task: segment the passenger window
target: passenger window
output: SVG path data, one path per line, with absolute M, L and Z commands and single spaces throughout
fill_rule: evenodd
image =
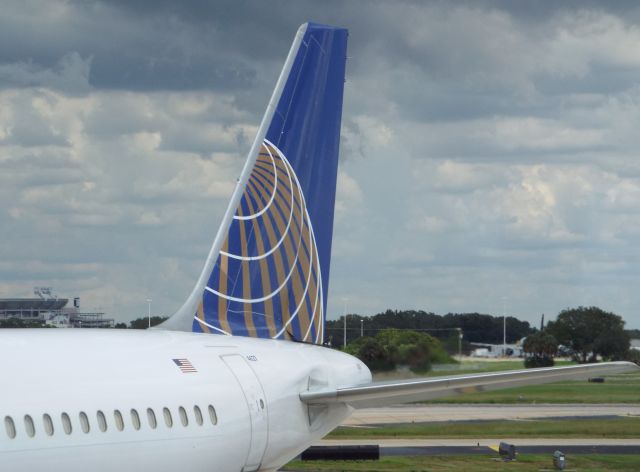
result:
M 72 427 L 70 418 L 68 414 L 64 412 L 61 415 L 61 419 L 63 427 L 64 430 L 67 435 L 71 434 L 72 430 Z
M 212 405 L 209 405 L 208 408 L 209 413 L 211 421 L 212 424 L 215 425 L 217 424 L 217 415 L 215 409 Z
M 164 409 L 163 407 L 163 413 L 164 419 L 166 426 L 170 428 L 173 426 L 173 422 L 171 413 L 169 409 L 165 407 Z
M 90 432 L 90 426 L 88 418 L 85 412 L 80 412 L 79 415 L 80 423 L 82 431 L 86 434 Z
M 118 410 L 114 410 L 114 416 L 117 430 L 119 431 L 123 431 L 124 427 L 124 423 L 122 415 L 120 411 Z
M 54 432 L 53 422 L 49 414 L 44 414 L 43 417 L 44 429 L 46 433 L 48 436 L 52 436 Z
M 203 419 L 202 414 L 200 409 L 197 405 L 195 406 L 194 407 L 194 414 L 198 425 L 201 426 L 203 425 Z
M 15 425 L 13 420 L 10 416 L 6 416 L 4 420 L 6 432 L 9 438 L 14 439 L 16 436 L 16 430 Z
M 97 413 L 97 419 L 99 428 L 101 432 L 106 432 L 107 428 L 107 424 L 105 415 L 102 411 L 98 410 Z
M 131 418 L 133 426 L 135 430 L 139 430 L 141 426 L 140 419 L 138 413 L 135 409 L 131 409 Z
M 182 406 L 180 406 L 178 412 L 179 410 L 179 414 L 181 422 L 184 427 L 188 426 L 188 419 L 186 411 Z
M 25 430 L 28 436 L 30 437 L 34 437 L 35 433 L 35 428 L 34 423 L 32 419 L 29 415 L 25 415 L 24 418 Z
M 154 430 L 157 426 L 157 422 L 155 414 L 155 412 L 150 408 L 147 409 L 147 414 L 149 425 Z

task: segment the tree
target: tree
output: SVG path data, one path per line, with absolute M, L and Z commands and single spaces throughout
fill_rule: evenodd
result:
M 640 339 L 640 329 L 629 329 L 624 331 L 629 335 L 630 339 Z
M 346 315 L 346 323 L 347 345 L 360 337 L 361 321 L 364 320 L 364 332 L 372 336 L 384 329 L 394 328 L 404 330 L 411 330 L 424 331 L 444 342 L 450 354 L 458 353 L 458 329 L 462 329 L 464 336 L 463 344 L 468 347 L 469 342 L 501 344 L 503 339 L 503 317 L 476 313 L 466 313 L 460 314 L 452 313 L 442 316 L 420 310 L 388 310 L 369 317 L 353 314 Z M 507 337 L 507 342 L 512 343 L 534 332 L 528 322 L 519 320 L 509 315 L 506 319 Z M 325 339 L 331 338 L 334 347 L 342 347 L 342 343 L 345 324 L 345 316 L 337 320 L 327 320 L 325 327 Z
M 431 363 L 451 363 L 456 362 L 444 351 L 441 342 L 429 335 L 410 330 L 387 329 L 379 332 L 374 338 L 362 337 L 347 345 L 346 351 L 360 359 L 372 370 L 389 370 L 394 368 L 398 365 L 405 365 L 415 372 L 425 372 L 431 369 Z
M 423 372 L 430 370 L 432 359 L 432 344 L 437 341 L 429 335 L 411 331 L 390 329 L 381 331 L 377 336 L 392 360 L 396 364 L 407 365 L 412 371 Z
M 523 350 L 526 354 L 525 361 L 525 367 L 539 367 L 554 366 L 554 357 L 558 348 L 558 343 L 554 336 L 547 331 L 539 331 L 535 333 L 527 336 L 523 344 Z
M 147 329 L 149 326 L 149 317 L 143 317 L 142 318 L 138 318 L 130 322 L 130 328 L 135 329 Z M 151 326 L 155 326 L 163 322 L 168 319 L 168 317 L 152 316 L 151 319 Z
M 379 371 L 391 370 L 396 366 L 388 355 L 385 349 L 382 345 L 376 338 L 368 337 L 362 337 L 348 345 L 345 351 L 359 358 L 370 370 Z
M 550 322 L 547 329 L 557 340 L 561 344 L 571 349 L 576 360 L 582 363 L 591 362 L 596 362 L 599 355 L 606 360 L 619 360 L 624 358 L 629 348 L 630 343 L 628 334 L 624 331 L 624 320 L 619 316 L 596 307 L 581 307 L 563 310 L 558 316 L 556 322 Z
M 44 321 L 36 320 L 24 320 L 17 318 L 11 318 L 0 321 L 0 328 L 52 328 L 56 326 L 51 325 L 47 325 Z

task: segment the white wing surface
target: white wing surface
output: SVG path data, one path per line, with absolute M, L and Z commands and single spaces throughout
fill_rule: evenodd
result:
M 568 380 L 578 380 L 592 377 L 640 371 L 640 367 L 630 362 L 609 362 L 603 363 L 572 366 L 531 369 L 502 372 L 464 375 L 373 383 L 361 386 L 332 389 L 324 389 L 305 391 L 300 394 L 301 401 L 308 404 L 319 404 L 342 403 L 347 404 L 354 408 L 365 408 L 400 403 L 423 401 L 459 394 L 495 390 L 521 386 L 542 384 Z

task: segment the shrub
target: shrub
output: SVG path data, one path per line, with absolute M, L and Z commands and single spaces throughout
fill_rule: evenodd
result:
M 446 352 L 438 340 L 427 334 L 406 330 L 389 329 L 380 331 L 375 338 L 365 337 L 360 338 L 348 345 L 345 351 L 359 358 L 372 370 L 390 370 L 399 365 L 406 365 L 415 373 L 430 371 L 432 363 L 451 363 L 455 362 Z
M 382 345 L 376 338 L 366 337 L 362 337 L 347 345 L 346 352 L 360 359 L 371 371 L 383 371 L 395 369 L 395 365 Z
M 634 349 L 629 349 L 626 355 L 625 360 L 636 363 L 636 364 L 640 365 L 640 350 Z
M 547 356 L 542 356 L 534 355 L 525 357 L 524 362 L 525 367 L 528 368 L 546 367 L 550 367 L 554 365 L 554 361 L 553 357 Z

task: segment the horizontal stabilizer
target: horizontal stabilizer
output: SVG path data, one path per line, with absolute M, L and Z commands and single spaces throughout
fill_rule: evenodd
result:
M 531 369 L 492 373 L 476 374 L 375 383 L 361 386 L 301 392 L 300 398 L 304 403 L 311 404 L 345 403 L 355 408 L 366 408 L 392 404 L 422 401 L 459 394 L 495 390 L 521 386 L 550 383 L 568 380 L 579 380 L 592 377 L 640 371 L 640 367 L 630 362 L 609 362 L 603 363 L 571 366 Z

